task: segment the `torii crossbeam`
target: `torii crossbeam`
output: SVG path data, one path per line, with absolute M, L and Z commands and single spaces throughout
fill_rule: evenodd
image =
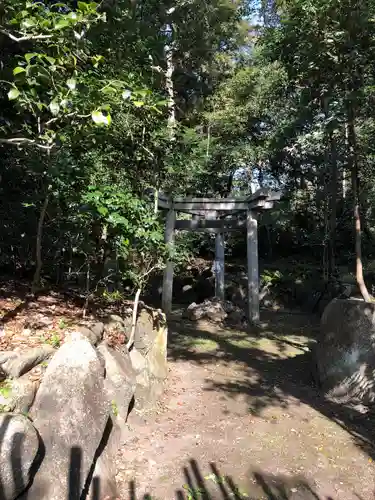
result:
M 243 229 L 247 229 L 247 256 L 248 278 L 248 317 L 250 322 L 255 323 L 259 321 L 259 275 L 258 252 L 258 233 L 257 220 L 259 212 L 272 208 L 275 201 L 280 200 L 280 193 L 265 189 L 260 189 L 250 196 L 245 198 L 228 198 L 222 199 L 200 198 L 169 198 L 163 194 L 159 194 L 158 201 L 158 208 L 167 211 L 165 234 L 165 242 L 170 245 L 174 244 L 174 230 L 203 231 L 216 234 L 215 257 L 215 293 L 218 298 L 224 299 L 225 295 L 224 268 L 225 253 L 224 248 L 224 233 Z M 165 269 L 163 281 L 162 304 L 164 312 L 169 315 L 172 309 L 173 277 L 173 262 L 168 262 Z M 176 212 L 181 212 L 191 214 L 193 218 L 189 220 L 176 220 Z M 246 211 L 246 220 L 241 220 L 238 216 Z

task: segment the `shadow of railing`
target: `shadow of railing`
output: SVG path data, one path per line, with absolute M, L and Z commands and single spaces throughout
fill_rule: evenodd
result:
M 216 464 L 210 463 L 210 473 L 207 477 L 203 475 L 197 461 L 191 458 L 188 465 L 184 467 L 182 472 L 183 486 L 175 491 L 175 500 L 240 500 L 244 499 L 257 500 L 261 499 L 278 500 L 334 500 L 330 497 L 320 498 L 312 486 L 302 477 L 285 477 L 268 475 L 260 471 L 250 471 L 248 479 L 248 484 L 245 489 L 237 485 L 232 477 L 222 475 Z M 101 490 L 101 479 L 93 476 L 96 458 L 87 477 L 82 476 L 83 450 L 79 447 L 71 447 L 69 462 L 66 472 L 61 470 L 61 464 L 56 464 L 56 477 L 66 476 L 66 499 L 61 498 L 60 500 L 157 500 L 148 493 L 143 493 L 141 497 L 137 495 L 135 481 L 130 481 L 128 491 L 123 491 L 116 496 L 106 496 Z M 36 492 L 32 490 L 32 479 L 36 475 L 45 456 L 44 446 L 40 438 L 38 451 L 30 469 L 30 485 L 25 479 L 22 469 L 23 446 L 27 446 L 25 433 L 16 432 L 12 437 L 10 444 L 10 467 L 0 469 L 0 500 L 10 498 L 4 482 L 11 483 L 13 491 L 19 492 L 18 500 L 49 499 L 49 484 L 45 484 L 45 491 L 41 488 Z M 6 415 L 0 426 L 0 454 L 3 451 L 4 438 L 12 417 Z M 12 477 L 6 476 L 6 470 L 11 470 Z M 95 457 L 101 456 L 99 451 Z M 49 477 L 48 483 L 54 479 Z
M 303 477 L 297 476 L 293 477 L 273 476 L 260 471 L 253 471 L 249 473 L 248 483 L 247 487 L 243 489 L 237 485 L 231 476 L 222 476 L 215 463 L 210 463 L 210 475 L 204 476 L 201 471 L 197 461 L 193 459 L 189 461 L 189 466 L 183 468 L 183 479 L 185 483 L 182 488 L 175 490 L 174 496 L 175 500 L 287 500 L 334 500 L 329 496 L 320 497 L 313 487 Z M 147 493 L 142 493 L 141 496 L 137 495 L 135 481 L 130 481 L 129 486 L 128 497 L 123 497 L 132 500 L 160 500 L 160 498 Z M 167 500 L 173 500 L 170 496 Z

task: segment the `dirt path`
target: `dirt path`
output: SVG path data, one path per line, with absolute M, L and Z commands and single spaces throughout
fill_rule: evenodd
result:
M 192 325 L 177 320 L 170 329 L 170 377 L 160 410 L 156 414 L 142 415 L 132 413 L 129 420 L 131 439 L 118 455 L 118 479 L 122 500 L 156 499 L 162 500 L 185 499 L 201 499 L 219 500 L 248 498 L 252 499 L 307 500 L 313 499 L 370 500 L 374 498 L 374 458 L 372 426 L 366 415 L 321 400 L 310 382 L 307 347 L 314 330 L 302 316 L 284 318 L 279 315 L 269 319 L 261 331 L 246 333 L 220 330 L 208 324 Z

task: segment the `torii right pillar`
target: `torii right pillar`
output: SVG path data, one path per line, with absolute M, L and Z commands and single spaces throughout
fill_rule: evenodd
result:
M 259 274 L 258 251 L 258 231 L 257 216 L 252 210 L 248 209 L 247 214 L 247 256 L 248 278 L 248 318 L 251 324 L 255 324 L 259 322 L 260 315 L 259 308 Z

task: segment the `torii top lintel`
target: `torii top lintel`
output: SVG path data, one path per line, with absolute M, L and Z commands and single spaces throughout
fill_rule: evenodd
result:
M 266 189 L 260 189 L 248 197 L 230 198 L 223 198 L 219 199 L 211 198 L 183 198 L 177 197 L 172 199 L 161 193 L 158 195 L 158 209 L 173 209 L 178 212 L 183 212 L 198 215 L 204 215 L 208 212 L 216 212 L 217 214 L 221 212 L 223 216 L 228 215 L 247 210 L 263 210 L 273 208 L 273 202 L 279 200 L 281 196 L 281 193 Z

